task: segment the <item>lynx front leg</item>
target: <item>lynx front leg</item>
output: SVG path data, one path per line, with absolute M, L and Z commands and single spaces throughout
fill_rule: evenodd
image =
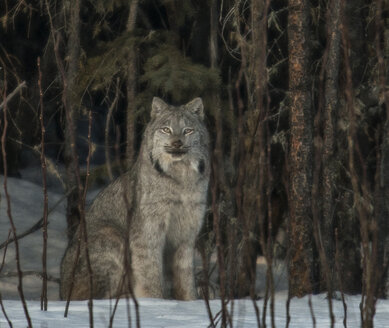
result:
M 193 263 L 194 259 L 194 245 L 190 244 L 190 245 L 181 244 L 176 250 L 173 257 L 172 269 L 173 273 L 173 296 L 175 299 L 188 300 L 192 300 L 198 298 L 195 290 L 194 271 L 194 267 Z
M 163 298 L 163 277 L 162 246 L 155 243 L 150 244 L 150 240 L 144 240 L 140 241 L 135 241 L 132 245 L 132 266 L 134 286 L 134 290 L 136 297 L 140 297 Z
M 88 236 L 89 259 L 92 267 L 92 278 L 93 283 L 92 294 L 93 298 L 111 298 L 124 293 L 127 285 L 123 285 L 124 273 L 125 273 L 123 253 L 124 255 L 125 241 L 121 232 L 113 227 L 105 226 L 103 227 L 97 227 L 95 232 Z M 71 299 L 76 300 L 88 299 L 90 296 L 89 273 L 85 251 L 85 244 L 81 244 L 78 256 L 77 267 L 73 268 L 76 262 L 78 243 L 77 234 L 69 246 L 65 254 L 61 264 L 61 280 L 60 291 L 62 299 L 67 299 L 69 293 L 71 290 Z

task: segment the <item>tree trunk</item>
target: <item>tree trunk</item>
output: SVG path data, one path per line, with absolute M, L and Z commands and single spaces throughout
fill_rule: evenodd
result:
M 384 152 L 385 154 L 385 159 L 382 165 L 386 167 L 381 171 L 385 173 L 385 182 L 384 180 L 385 191 L 384 195 L 385 199 L 385 206 L 386 216 L 381 216 L 379 225 L 383 228 L 380 230 L 381 234 L 379 235 L 380 241 L 380 250 L 379 248 L 380 256 L 379 261 L 382 261 L 383 265 L 382 266 L 383 272 L 379 295 L 381 297 L 389 297 L 389 171 L 385 171 L 385 168 L 389 169 L 389 93 L 385 91 L 385 96 L 384 100 L 386 108 L 385 140 L 386 139 Z M 388 18 L 383 22 L 384 52 L 383 58 L 384 60 L 384 64 L 382 68 L 384 76 L 388 82 L 389 78 L 389 18 Z M 383 3 L 384 8 L 389 8 L 389 1 L 385 0 Z M 380 84 L 383 85 L 384 81 Z
M 322 181 L 323 185 L 321 235 L 322 240 L 329 272 L 324 272 L 324 275 L 329 275 L 328 281 L 332 286 L 334 277 L 333 277 L 335 262 L 334 215 L 334 207 L 335 179 L 337 174 L 334 154 L 335 134 L 335 128 L 334 119 L 337 111 L 338 103 L 338 87 L 340 59 L 340 47 L 341 37 L 339 28 L 341 16 L 341 10 L 340 0 L 335 0 L 330 3 L 327 13 L 327 35 L 328 51 L 326 55 L 325 71 L 324 100 L 324 123 L 322 158 L 323 170 L 323 177 Z M 331 285 L 326 287 L 332 289 Z
M 136 51 L 135 47 L 132 47 L 128 53 L 127 83 L 126 87 L 127 101 L 127 113 L 126 136 L 127 137 L 126 144 L 126 154 L 127 164 L 129 168 L 135 160 L 135 141 L 136 131 L 135 117 L 136 107 L 136 90 L 137 80 Z M 128 19 L 126 28 L 127 32 L 131 35 L 135 28 L 137 14 L 138 8 L 138 0 L 132 0 L 130 6 Z
M 355 207 L 356 207 L 352 192 L 345 189 L 353 189 L 352 184 L 353 177 L 349 178 L 344 176 L 340 184 L 346 187 L 339 191 L 339 201 L 337 213 L 337 223 L 336 227 L 337 231 L 336 262 L 339 286 L 343 292 L 354 294 L 362 292 L 362 271 L 360 223 L 356 214 Z M 363 0 L 357 0 L 352 2 L 341 2 L 342 10 L 343 13 L 340 26 L 341 38 L 345 38 L 344 33 L 345 25 L 347 25 L 347 35 L 349 39 L 350 47 L 342 51 L 343 55 L 343 71 L 346 77 L 345 94 L 346 101 L 350 102 L 354 99 L 347 93 L 352 93 L 353 84 L 361 83 L 362 78 L 361 75 L 365 68 L 367 59 L 364 53 L 364 21 L 362 13 Z M 339 118 L 347 121 L 349 125 L 347 132 L 337 141 L 339 149 L 343 149 L 348 142 L 348 134 L 351 130 L 351 124 L 348 111 L 348 106 L 339 106 Z M 354 152 L 344 154 L 341 160 L 342 154 L 338 152 L 338 161 L 344 161 L 348 176 L 351 172 L 349 156 Z M 340 136 L 342 132 L 338 129 Z M 352 141 L 355 139 L 351 137 Z
M 76 108 L 77 104 L 76 99 L 76 79 L 79 65 L 80 47 L 80 0 L 74 1 L 65 1 L 64 6 L 65 10 L 64 14 L 68 16 L 68 38 L 66 51 L 68 64 L 63 80 L 63 86 L 64 90 L 63 97 L 63 102 L 66 118 L 64 138 L 64 159 L 66 170 L 66 184 L 68 196 L 67 197 L 67 216 L 68 238 L 72 238 L 80 222 L 81 185 L 79 173 L 79 165 L 76 144 L 76 125 L 77 113 Z M 68 7 L 69 12 L 65 11 Z
M 387 118 L 383 130 L 383 140 L 381 146 L 380 162 L 377 168 L 377 172 L 375 196 L 375 215 L 378 225 L 378 233 L 373 237 L 378 238 L 377 267 L 376 269 L 377 273 L 378 285 L 377 296 L 383 298 L 387 296 L 388 290 L 388 276 L 389 254 L 389 223 L 388 225 L 389 219 L 389 119 Z
M 289 174 L 290 178 L 289 185 L 289 273 L 289 293 L 291 297 L 296 296 L 300 297 L 312 291 L 313 263 L 311 197 L 312 173 L 312 147 L 313 143 L 312 132 L 312 117 L 309 70 L 309 42 L 308 38 L 310 9 L 308 0 L 289 0 L 288 29 L 289 73 L 289 94 L 290 135 Z
M 213 153 L 212 166 L 213 182 L 212 190 L 217 191 L 212 194 L 213 196 L 212 203 L 214 211 L 213 216 L 213 221 L 217 249 L 220 285 L 220 295 L 222 303 L 223 318 L 222 319 L 225 325 L 225 301 L 227 294 L 226 288 L 227 288 L 226 278 L 225 253 L 224 245 L 222 243 L 222 236 L 223 222 L 221 219 L 220 210 L 221 196 L 223 189 L 223 176 L 224 172 L 223 168 L 222 139 L 223 134 L 222 127 L 222 118 L 221 111 L 219 90 L 215 90 L 211 96 L 211 106 L 214 110 L 215 119 L 216 137 Z M 218 64 L 218 55 L 217 32 L 218 23 L 217 18 L 217 0 L 211 0 L 209 9 L 210 13 L 209 17 L 210 21 L 209 29 L 209 56 L 211 68 L 215 69 Z
M 380 96 L 386 108 L 386 120 L 383 126 L 382 141 L 378 152 L 377 161 L 375 197 L 375 212 L 376 224 L 373 228 L 378 229 L 374 235 L 378 240 L 376 278 L 378 281 L 377 292 L 377 296 L 383 298 L 387 296 L 389 284 L 388 278 L 389 264 L 389 170 L 389 94 L 385 91 L 389 73 L 389 19 L 385 22 L 382 16 L 383 6 L 388 5 L 389 1 L 378 0 L 377 5 L 375 18 L 376 22 L 376 38 L 375 42 L 378 66 L 378 84 L 380 88 Z

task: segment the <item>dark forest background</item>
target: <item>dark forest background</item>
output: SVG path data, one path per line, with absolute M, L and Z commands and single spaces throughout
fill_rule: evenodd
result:
M 104 185 L 129 166 L 136 157 L 143 129 L 148 121 L 152 96 L 158 96 L 173 104 L 182 104 L 200 95 L 205 103 L 208 127 L 212 137 L 212 179 L 210 187 L 210 209 L 198 243 L 206 272 L 209 255 L 216 248 L 221 299 L 249 296 L 255 299 L 256 256 L 265 255 L 268 266 L 266 298 L 273 294 L 272 264 L 275 257 L 287 260 L 290 297 L 325 291 L 363 294 L 362 316 L 365 327 L 370 327 L 377 298 L 388 294 L 389 233 L 389 0 L 383 0 L 182 0 L 1 0 L 0 8 L 0 119 L 2 138 L 2 174 L 17 176 L 22 169 L 32 165 L 42 165 L 43 169 L 61 176 L 67 197 L 68 236 L 72 236 L 83 215 L 83 188 L 87 180 L 90 185 Z M 224 324 L 228 317 L 223 311 Z M 55 171 L 56 165 L 65 169 Z M 277 238 L 283 231 L 285 238 Z

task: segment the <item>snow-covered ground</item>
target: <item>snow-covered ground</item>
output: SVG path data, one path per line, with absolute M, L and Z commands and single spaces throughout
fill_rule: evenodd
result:
M 64 318 L 65 303 L 58 300 L 58 288 L 59 266 L 66 244 L 65 202 L 63 201 L 50 213 L 48 231 L 48 272 L 51 278 L 48 291 L 49 304 L 47 312 L 41 311 L 39 299 L 42 281 L 36 273 L 41 271 L 42 241 L 42 231 L 37 231 L 20 240 L 21 260 L 21 267 L 26 274 L 23 280 L 23 286 L 28 308 L 34 327 L 88 327 L 89 319 L 87 302 L 71 302 L 68 318 Z M 139 299 L 140 321 L 142 327 L 208 327 L 210 323 L 204 301 L 181 302 L 173 300 Z M 23 233 L 42 217 L 43 192 L 39 183 L 27 181 L 31 179 L 31 172 L 24 179 L 8 178 L 8 188 L 11 200 L 11 211 L 18 233 Z M 0 290 L 5 310 L 14 327 L 26 327 L 26 321 L 17 290 L 17 286 L 14 244 L 8 247 L 3 268 L 0 274 Z M 277 289 L 275 301 L 275 323 L 277 327 L 286 327 L 286 291 L 285 270 L 281 264 L 276 269 L 276 279 Z M 233 309 L 233 321 L 235 327 L 257 327 L 257 318 L 251 300 L 236 300 L 233 304 L 229 304 L 229 310 Z M 291 321 L 289 327 L 303 328 L 314 326 L 308 296 L 301 299 L 292 299 L 290 306 Z M 313 313 L 317 327 L 330 327 L 330 320 L 327 300 L 323 294 L 311 297 Z M 105 300 L 96 300 L 93 305 L 95 327 L 108 327 L 113 301 Z M 0 244 L 7 239 L 10 227 L 7 212 L 7 204 L 3 187 L 3 177 L 0 177 Z M 360 327 L 360 296 L 346 296 L 347 308 L 347 327 L 353 328 Z M 389 300 L 378 300 L 374 327 L 389 327 Z M 128 327 L 128 311 L 126 300 L 120 300 L 114 319 L 113 327 Z M 333 300 L 336 327 L 343 327 L 344 309 L 341 301 Z M 58 186 L 49 192 L 49 208 L 53 207 L 63 196 Z M 217 314 L 221 308 L 220 300 L 212 300 L 210 304 L 213 315 Z M 263 291 L 265 274 L 259 274 L 257 288 Z M 0 309 L 0 327 L 8 327 L 7 320 Z M 135 317 L 134 306 L 131 302 L 129 306 L 133 328 L 135 325 Z M 263 299 L 257 302 L 262 317 Z M 4 252 L 4 247 L 0 252 L 0 268 Z M 259 272 L 264 272 L 264 266 L 259 263 Z M 267 313 L 267 321 L 270 327 L 269 307 Z M 34 181 L 40 181 L 38 176 Z M 96 190 L 90 196 L 96 195 Z
M 181 301 L 149 299 L 139 299 L 140 321 L 142 327 L 180 327 L 191 328 L 208 327 L 210 323 L 204 302 L 200 300 L 187 302 Z M 38 301 L 28 301 L 28 307 L 33 324 L 37 327 L 87 327 L 89 323 L 88 307 L 86 302 L 72 302 L 69 311 L 68 318 L 63 318 L 65 303 L 57 301 L 49 302 L 48 312 L 40 311 L 40 305 Z M 313 327 L 313 322 L 307 297 L 300 299 L 293 299 L 290 305 L 291 321 L 289 327 L 300 328 Z M 233 322 L 235 327 L 257 327 L 257 320 L 251 300 L 240 300 L 234 302 Z M 327 301 L 323 295 L 317 295 L 312 297 L 314 317 L 318 328 L 330 327 L 330 322 Z M 114 303 L 107 300 L 94 301 L 94 321 L 96 327 L 108 327 Z M 20 302 L 16 301 L 4 301 L 4 306 L 10 319 L 16 327 L 26 327 L 26 321 Z M 347 297 L 348 314 L 347 327 L 354 328 L 360 327 L 359 296 Z M 374 327 L 387 328 L 389 324 L 389 301 L 378 301 Z M 275 306 L 275 323 L 277 327 L 285 327 L 286 323 L 285 294 L 277 294 Z M 116 311 L 113 327 L 128 327 L 128 315 L 126 301 L 121 300 Z M 334 313 L 336 321 L 335 327 L 343 327 L 343 307 L 341 301 L 334 301 Z M 214 300 L 210 303 L 214 315 L 220 310 L 220 301 Z M 135 327 L 135 319 L 134 306 L 130 303 L 132 327 Z M 0 327 L 6 326 L 6 322 L 2 314 L 0 314 Z M 258 305 L 262 314 L 263 301 L 257 301 Z M 272 327 L 269 314 L 267 320 L 268 327 Z

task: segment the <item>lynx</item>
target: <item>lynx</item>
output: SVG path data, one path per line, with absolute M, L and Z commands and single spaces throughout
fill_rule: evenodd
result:
M 206 209 L 207 191 L 210 172 L 209 145 L 209 137 L 204 121 L 204 110 L 201 98 L 196 98 L 187 104 L 177 107 L 166 104 L 163 100 L 156 97 L 152 100 L 151 119 L 145 130 L 138 158 L 132 170 L 125 173 L 105 188 L 96 198 L 87 212 L 85 219 L 87 230 L 89 257 L 93 274 L 92 298 L 109 298 L 121 296 L 129 292 L 128 286 L 132 286 L 136 297 L 171 298 L 189 300 L 196 298 L 193 262 L 195 241 L 202 224 Z M 90 293 L 87 261 L 79 227 L 73 239 L 69 244 L 61 264 L 61 297 L 66 299 L 71 288 L 70 299 L 87 299 Z M 130 266 L 129 275 L 124 274 Z M 128 282 L 125 277 L 130 277 Z

